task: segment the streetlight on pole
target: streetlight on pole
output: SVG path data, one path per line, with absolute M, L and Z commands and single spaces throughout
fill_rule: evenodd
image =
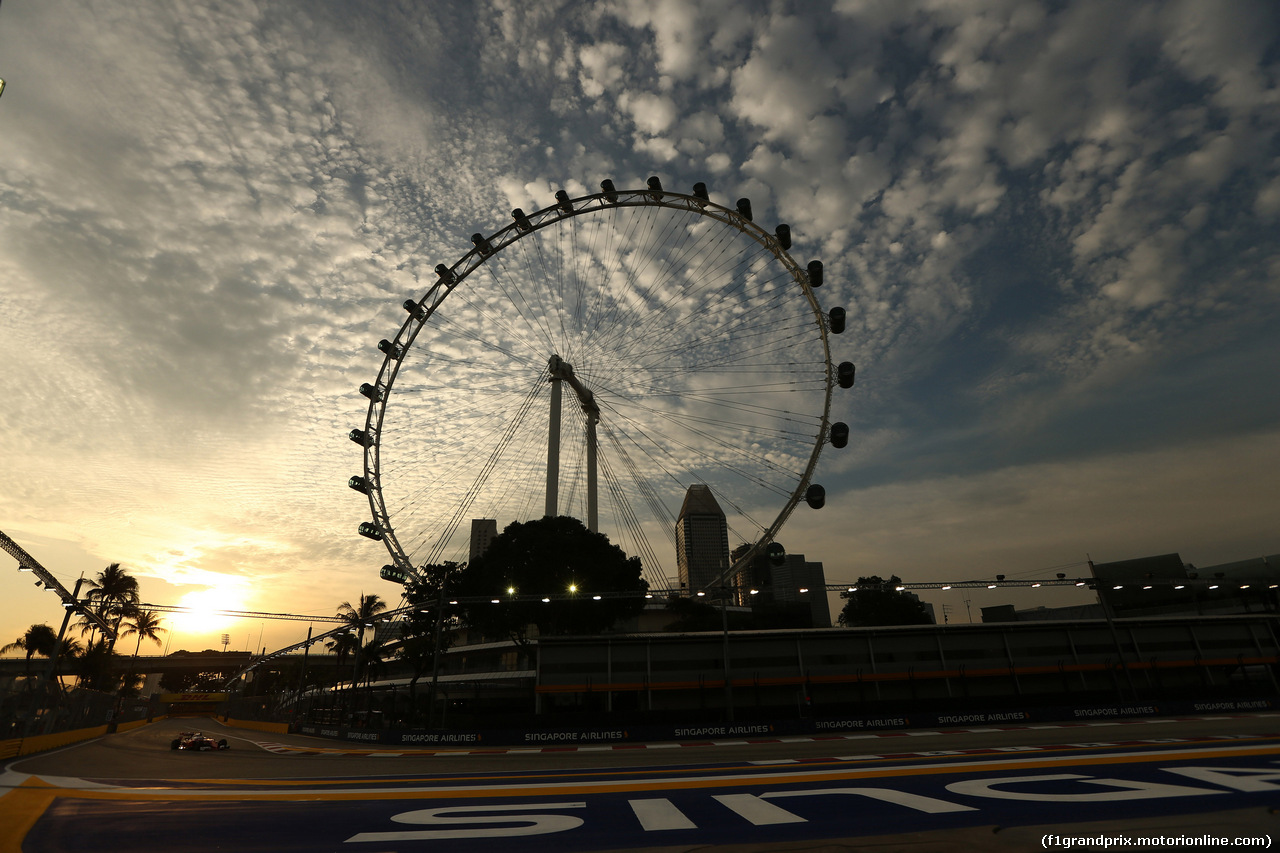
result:
M 53 688 L 58 660 L 62 650 L 64 637 L 71 615 L 77 608 L 78 596 L 84 580 L 83 574 L 75 582 L 70 601 L 64 600 L 65 613 L 45 675 L 43 686 L 45 692 L 54 697 L 48 709 L 44 733 L 50 734 L 55 723 L 59 694 Z M 33 703 L 27 724 L 27 732 L 30 733 L 35 722 L 35 713 L 41 692 L 36 692 L 33 697 Z

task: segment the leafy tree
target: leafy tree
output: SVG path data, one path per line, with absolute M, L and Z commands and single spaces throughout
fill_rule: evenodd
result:
M 894 589 L 902 582 L 898 576 L 891 576 L 887 581 L 876 576 L 858 578 L 856 592 L 842 592 L 840 597 L 848 599 L 838 618 L 839 625 L 853 627 L 862 627 L 925 624 L 932 624 L 928 609 L 917 597 L 909 593 Z
M 120 687 L 121 679 L 118 674 L 117 657 L 111 649 L 111 644 L 103 639 L 99 639 L 88 646 L 76 661 L 76 672 L 81 687 L 107 693 L 114 692 Z
M 57 642 L 57 635 L 48 624 L 33 624 L 15 641 L 0 648 L 0 655 L 18 649 L 25 650 L 25 674 L 29 677 L 30 673 L 31 659 L 36 654 L 46 657 L 53 655 Z
M 721 630 L 723 618 L 719 608 L 700 599 L 683 596 L 673 596 L 666 602 L 666 609 L 674 618 L 666 627 L 667 631 L 690 632 Z
M 490 636 L 508 636 L 521 646 L 527 645 L 528 626 L 536 626 L 539 635 L 596 634 L 643 610 L 648 584 L 642 579 L 640 558 L 628 556 L 603 534 L 590 532 L 580 520 L 561 516 L 511 524 L 492 541 L 485 553 L 460 570 L 454 589 L 459 597 L 480 597 L 482 601 L 465 605 L 462 616 L 467 624 Z M 635 593 L 630 596 L 593 600 L 593 596 L 610 593 Z M 542 602 L 539 598 L 568 595 L 567 599 Z M 497 598 L 501 604 L 488 603 Z

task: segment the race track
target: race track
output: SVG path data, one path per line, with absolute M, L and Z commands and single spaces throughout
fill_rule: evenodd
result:
M 641 849 L 700 850 L 1048 850 L 1073 837 L 1110 832 L 1116 839 L 1197 838 L 1239 847 L 1239 841 L 1280 839 L 1280 715 L 1257 715 L 1014 727 L 644 745 L 468 750 L 375 750 L 323 739 L 231 729 L 212 721 L 168 720 L 42 755 L 10 761 L 0 777 L 0 843 L 13 851 L 220 850 L 325 851 L 588 851 Z M 191 753 L 168 749 L 177 731 L 196 727 L 232 743 L 228 751 Z

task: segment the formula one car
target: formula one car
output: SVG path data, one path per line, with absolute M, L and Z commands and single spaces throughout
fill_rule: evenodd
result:
M 224 750 L 229 749 L 229 743 L 225 738 L 215 742 L 212 738 L 199 732 L 182 732 L 171 743 L 171 750 L 190 750 L 201 751 Z

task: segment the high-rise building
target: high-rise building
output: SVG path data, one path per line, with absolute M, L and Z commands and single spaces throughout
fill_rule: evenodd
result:
M 688 488 L 677 520 L 676 531 L 677 559 L 679 578 L 683 590 L 687 595 L 713 586 L 730 564 L 726 516 L 707 485 L 695 484 Z
M 471 529 L 469 560 L 474 560 L 485 552 L 497 534 L 497 521 L 493 519 L 473 519 Z

